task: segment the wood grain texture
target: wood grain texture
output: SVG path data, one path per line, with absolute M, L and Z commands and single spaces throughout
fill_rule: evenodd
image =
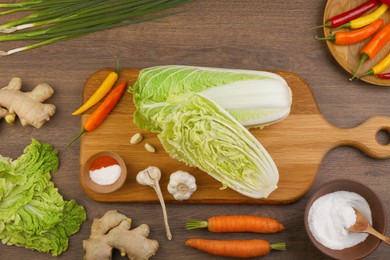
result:
M 137 128 L 133 122 L 133 115 L 135 108 L 131 94 L 126 93 L 113 111 L 100 127 L 96 130 L 83 136 L 80 143 L 80 182 L 86 194 L 93 199 L 102 202 L 159 202 L 153 189 L 137 184 L 135 178 L 138 172 L 152 165 L 160 168 L 162 172 L 160 184 L 166 202 L 177 202 L 167 191 L 170 174 L 178 170 L 188 171 L 196 177 L 198 189 L 186 203 L 217 203 L 284 204 L 293 202 L 299 199 L 310 189 L 316 178 L 318 170 L 326 153 L 337 146 L 350 145 L 358 148 L 368 155 L 377 158 L 390 158 L 390 145 L 381 145 L 376 139 L 377 132 L 383 129 L 390 131 L 390 117 L 377 117 L 371 118 L 361 125 L 353 129 L 343 129 L 335 127 L 328 122 L 319 111 L 316 101 L 307 83 L 299 76 L 290 72 L 274 71 L 286 80 L 292 91 L 293 101 L 291 112 L 287 119 L 263 129 L 250 129 L 252 133 L 266 149 L 274 160 L 279 171 L 279 179 L 278 188 L 268 197 L 264 199 L 253 199 L 240 194 L 229 188 L 220 191 L 222 185 L 207 174 L 193 167 L 189 167 L 169 156 L 161 145 L 156 134 L 148 133 Z M 86 162 L 90 157 L 102 151 L 112 151 L 118 153 L 125 161 L 128 171 L 126 183 L 117 191 L 107 194 L 98 193 L 92 190 L 86 185 L 87 179 L 85 178 Z M 90 97 L 108 74 L 110 70 L 105 70 L 94 73 L 88 80 L 84 88 L 83 96 L 84 102 Z M 132 87 L 140 71 L 132 69 L 122 69 L 118 82 L 126 81 Z M 133 134 L 140 132 L 145 136 L 141 144 L 133 145 L 129 141 Z M 149 143 L 157 148 L 157 152 L 151 153 L 144 148 L 144 143 Z M 90 109 L 82 115 L 81 125 L 90 116 L 94 109 Z
M 150 237 L 159 241 L 160 247 L 156 255 L 150 259 L 177 260 L 220 259 L 184 246 L 185 239 L 197 237 L 212 239 L 249 239 L 262 238 L 274 243 L 285 241 L 288 249 L 284 252 L 272 252 L 260 259 L 290 259 L 329 259 L 312 245 L 304 229 L 303 220 L 304 209 L 311 195 L 324 183 L 339 178 L 347 178 L 365 183 L 378 194 L 390 216 L 390 180 L 389 175 L 390 159 L 374 159 L 354 148 L 337 147 L 328 152 L 323 159 L 312 187 L 302 198 L 293 203 L 281 205 L 241 204 L 166 204 L 173 238 L 172 242 L 166 239 L 160 204 L 154 203 L 103 203 L 90 199 L 84 192 L 80 184 L 80 146 L 76 143 L 68 150 L 65 145 L 80 131 L 80 118 L 70 115 L 82 102 L 82 93 L 87 79 L 97 71 L 104 68 L 115 68 L 115 55 L 120 55 L 122 68 L 144 68 L 158 65 L 171 64 L 264 70 L 290 71 L 304 79 L 310 87 L 322 114 L 332 125 L 342 128 L 353 128 L 375 115 L 390 117 L 390 89 L 358 81 L 348 82 L 349 73 L 342 69 L 332 56 L 326 44 L 315 40 L 313 35 L 323 35 L 322 28 L 311 32 L 306 29 L 322 23 L 326 1 L 310 0 L 281 1 L 263 0 L 244 0 L 240 1 L 224 0 L 213 1 L 205 0 L 196 0 L 186 5 L 185 12 L 153 22 L 134 25 L 96 33 L 80 38 L 51 45 L 0 59 L 0 86 L 5 86 L 13 76 L 23 77 L 23 90 L 30 90 L 40 82 L 47 82 L 55 89 L 55 93 L 47 102 L 57 105 L 57 111 L 50 121 L 40 129 L 21 127 L 19 121 L 11 128 L 0 119 L 0 154 L 14 158 L 20 156 L 33 137 L 43 142 L 51 143 L 59 151 L 60 167 L 57 173 L 53 174 L 53 181 L 65 199 L 76 199 L 87 210 L 87 220 L 82 226 L 80 232 L 70 237 L 68 250 L 55 259 L 83 259 L 82 240 L 88 238 L 93 219 L 100 217 L 108 210 L 116 209 L 132 218 L 134 228 L 143 222 L 150 226 Z M 237 234 L 212 234 L 204 230 L 186 231 L 184 225 L 186 219 L 206 219 L 212 215 L 242 214 L 266 216 L 278 219 L 287 228 L 283 232 L 265 235 L 241 233 Z M 0 244 L 0 259 L 25 260 L 40 260 L 53 259 L 52 255 L 35 252 L 19 247 Z M 388 259 L 390 248 L 382 243 L 366 260 Z M 21 42 L 0 42 L 0 49 L 5 50 L 26 44 Z M 0 23 L 18 16 L 14 14 L 9 16 L 0 16 Z M 383 133 L 378 136 L 384 142 L 389 141 L 389 134 Z M 118 251 L 113 250 L 113 259 L 123 259 Z
M 361 56 L 360 51 L 363 47 L 372 37 L 371 37 L 363 41 L 352 45 L 337 45 L 330 41 L 327 42 L 328 47 L 333 56 L 340 65 L 343 68 L 352 75 L 354 72 L 359 62 Z M 331 17 L 347 11 L 365 2 L 364 0 L 350 1 L 328 0 L 324 12 L 324 23 L 326 23 Z M 361 75 L 370 69 L 386 57 L 390 50 L 390 45 L 386 45 L 374 58 L 365 62 L 359 70 L 357 76 Z M 383 86 L 390 86 L 390 81 L 385 79 L 381 79 L 371 75 L 364 77 L 360 79 L 364 81 L 373 84 Z M 324 27 L 324 35 L 327 37 L 336 33 L 330 28 Z M 390 20 L 390 15 L 388 10 L 382 17 L 386 25 Z M 388 68 L 382 73 L 390 72 L 390 68 Z M 351 29 L 343 29 L 338 30 L 341 31 L 347 31 Z

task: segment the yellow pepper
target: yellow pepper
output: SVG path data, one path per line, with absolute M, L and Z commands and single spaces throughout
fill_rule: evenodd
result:
M 374 11 L 364 16 L 359 17 L 334 29 L 335 30 L 339 29 L 340 28 L 345 28 L 356 29 L 361 28 L 377 20 L 387 11 L 388 7 L 386 4 L 381 4 L 381 6 Z
M 78 115 L 84 112 L 93 106 L 101 100 L 111 89 L 115 83 L 119 76 L 119 61 L 117 58 L 117 66 L 116 71 L 110 72 L 108 75 L 99 87 L 95 92 L 82 106 L 72 113 L 72 115 Z
M 377 64 L 374 66 L 369 70 L 363 74 L 360 78 L 361 78 L 368 75 L 376 75 L 382 72 L 387 68 L 390 66 L 390 52 L 388 55 Z

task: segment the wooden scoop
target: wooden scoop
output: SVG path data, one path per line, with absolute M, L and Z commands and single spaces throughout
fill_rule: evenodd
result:
M 380 239 L 390 245 L 390 238 L 380 233 L 373 228 L 369 223 L 366 217 L 358 210 L 354 208 L 357 217 L 356 222 L 355 224 L 348 228 L 348 231 L 353 232 L 361 233 L 362 232 L 368 233 Z

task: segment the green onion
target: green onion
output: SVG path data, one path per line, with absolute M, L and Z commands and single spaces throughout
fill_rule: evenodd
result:
M 0 14 L 5 14 L 13 12 L 29 11 L 28 15 L 17 20 L 11 21 L 0 25 L 0 32 L 6 34 L 0 35 L 0 41 L 42 40 L 41 41 L 27 46 L 14 49 L 7 51 L 0 51 L 0 56 L 4 56 L 58 42 L 78 37 L 98 31 L 153 20 L 177 13 L 177 11 L 166 13 L 160 12 L 191 1 L 192 0 L 93 0 L 86 1 L 82 0 L 30 0 L 22 2 L 10 4 L 4 4 L 0 3 L 0 8 L 9 8 L 6 11 L 0 12 Z M 20 30 L 26 30 L 22 32 L 14 33 Z

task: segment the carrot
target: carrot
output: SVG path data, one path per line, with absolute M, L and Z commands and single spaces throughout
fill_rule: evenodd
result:
M 375 35 L 360 51 L 361 57 L 359 64 L 358 64 L 352 77 L 350 80 L 351 81 L 355 78 L 358 71 L 361 66 L 366 60 L 374 58 L 379 51 L 390 41 L 390 23 L 386 25 L 377 33 Z
M 81 132 L 67 145 L 67 147 L 71 146 L 74 142 L 84 134 L 88 132 L 94 131 L 104 120 L 113 109 L 116 105 L 122 96 L 126 88 L 127 84 L 126 82 L 123 82 L 117 86 L 104 100 L 100 106 L 96 109 L 86 121 Z
M 285 243 L 271 244 L 267 241 L 258 239 L 246 240 L 211 240 L 196 238 L 192 239 L 185 240 L 185 245 L 192 247 L 211 254 L 218 256 L 230 257 L 241 258 L 249 258 L 258 257 L 266 255 L 270 253 L 271 249 L 276 250 L 286 250 L 286 247 Z
M 200 220 L 191 220 L 186 222 L 186 229 L 206 228 L 207 227 L 209 231 L 214 232 L 243 232 L 266 233 L 274 233 L 283 230 L 284 226 L 275 219 L 264 217 L 258 216 L 234 215 L 229 216 L 215 216 L 210 218 L 206 221 Z

